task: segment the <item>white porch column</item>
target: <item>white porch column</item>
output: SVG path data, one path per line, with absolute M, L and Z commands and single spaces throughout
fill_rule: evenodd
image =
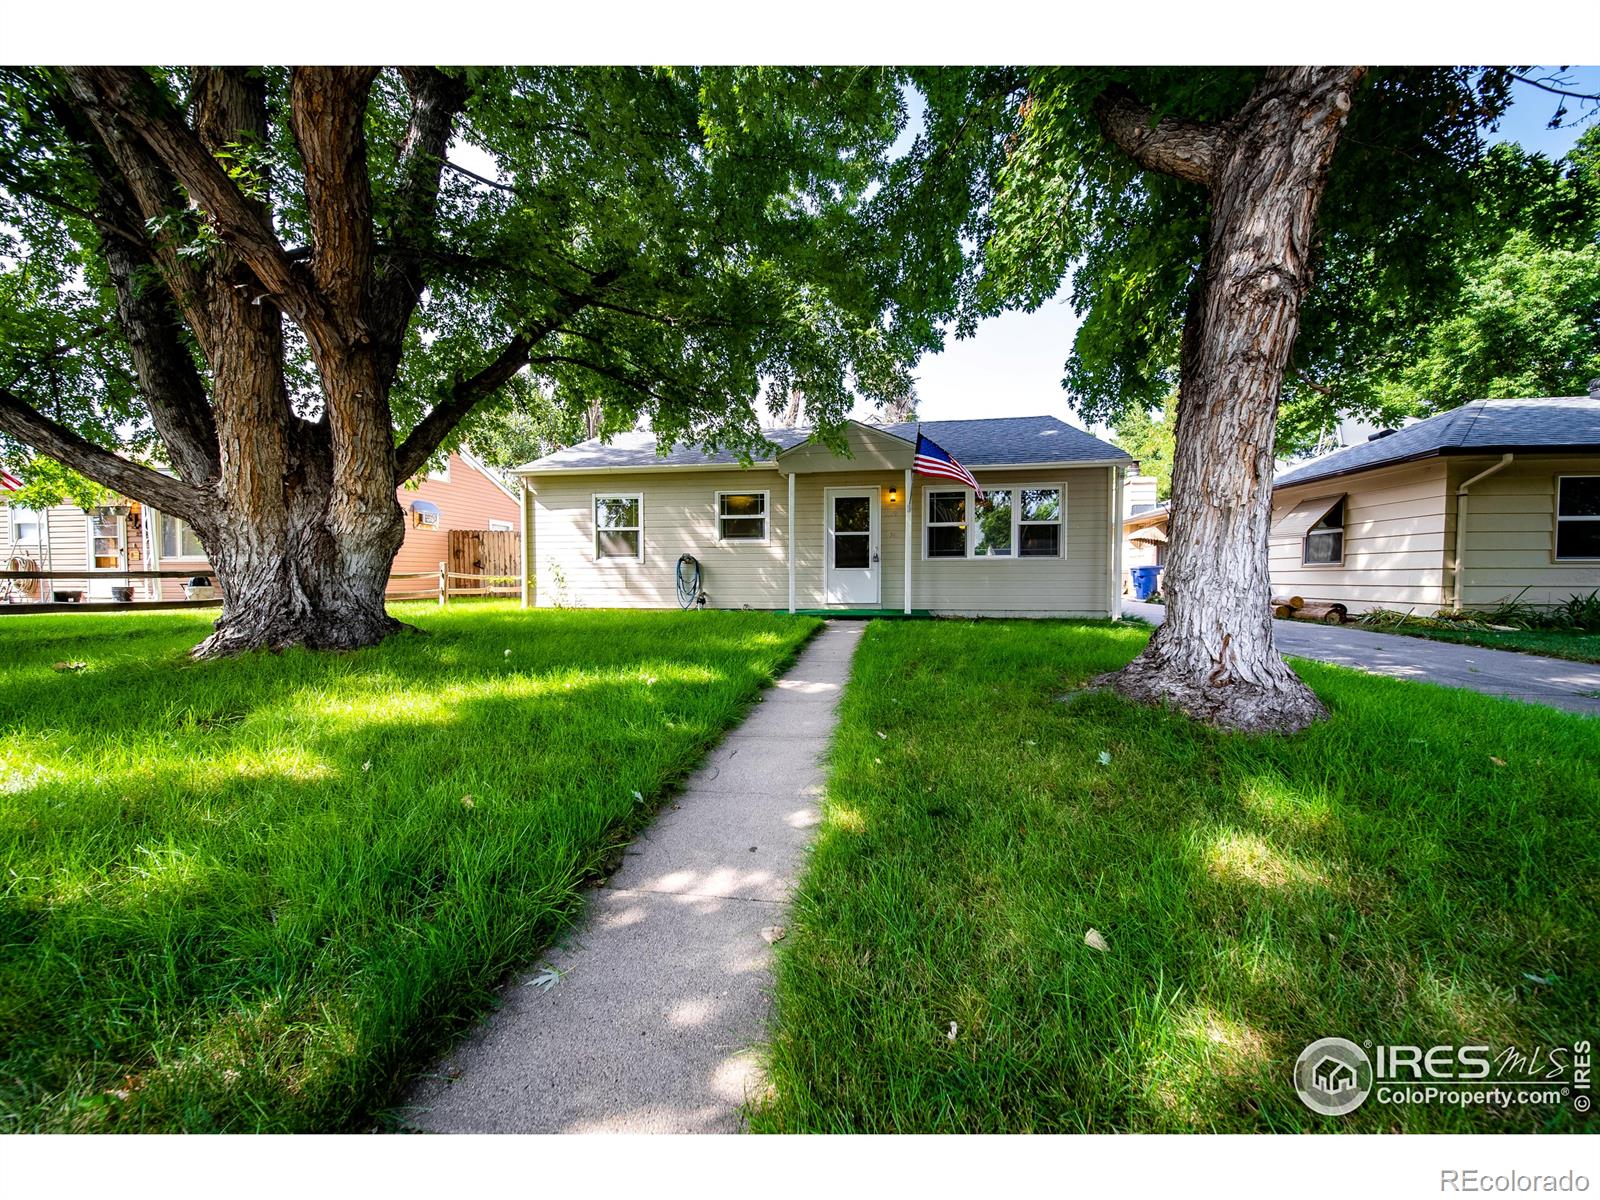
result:
M 907 468 L 904 473 L 903 507 L 904 513 L 903 612 L 908 615 L 912 612 L 912 564 L 913 556 L 912 469 Z
M 526 479 L 519 478 L 521 513 L 520 559 L 521 563 L 521 608 L 526 609 L 533 605 L 535 598 L 535 587 L 530 571 L 534 563 L 534 549 L 533 494 Z
M 796 526 L 795 497 L 796 493 L 795 474 L 791 471 L 787 477 L 787 535 L 786 552 L 788 571 L 788 611 L 792 614 L 796 612 L 796 549 L 795 536 Z

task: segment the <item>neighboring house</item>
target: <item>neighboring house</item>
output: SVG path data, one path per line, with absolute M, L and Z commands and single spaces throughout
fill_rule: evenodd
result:
M 1344 604 L 1352 611 L 1382 608 L 1419 612 L 1488 607 L 1517 596 L 1527 603 L 1550 604 L 1600 587 L 1600 398 L 1592 397 L 1478 401 L 1326 455 L 1276 478 L 1269 538 L 1273 594 Z
M 1164 565 L 1167 542 L 1168 505 L 1158 501 L 1157 481 L 1153 476 L 1131 475 L 1125 480 L 1122 519 L 1123 552 L 1123 568 Z
M 37 512 L 6 504 L 0 507 L 0 561 L 33 562 L 43 571 L 69 571 L 89 567 L 110 570 L 182 570 L 205 576 L 211 571 L 203 545 L 185 522 L 132 501 L 120 500 L 89 512 L 68 503 Z M 452 452 L 444 468 L 397 490 L 397 498 L 406 515 L 406 537 L 392 568 L 394 572 L 436 571 L 446 556 L 449 529 L 520 530 L 520 510 L 515 494 L 492 470 L 466 451 Z M 95 600 L 112 600 L 114 587 L 132 586 L 134 600 L 183 599 L 184 578 L 124 581 L 111 577 L 52 580 L 24 598 L 49 601 L 55 593 Z M 412 581 L 396 581 L 396 591 L 425 590 Z
M 920 429 L 970 470 L 988 492 L 982 500 L 957 482 L 912 474 L 917 423 L 846 425 L 848 457 L 836 455 L 798 429 L 770 429 L 777 456 L 742 467 L 733 456 L 678 446 L 660 455 L 652 433 L 628 433 L 555 452 L 513 471 L 528 485 L 525 543 L 527 601 L 542 606 L 670 607 L 676 605 L 675 570 L 682 554 L 698 559 L 709 605 L 719 608 L 924 611 L 946 614 L 1041 616 L 1115 614 L 1119 605 L 1121 480 L 1132 459 L 1122 451 L 1053 417 L 921 422 Z

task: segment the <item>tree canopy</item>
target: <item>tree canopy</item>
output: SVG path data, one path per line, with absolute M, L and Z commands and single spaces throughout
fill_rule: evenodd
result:
M 411 470 L 454 438 L 473 407 L 525 367 L 559 407 L 584 409 L 597 400 L 623 426 L 645 416 L 662 436 L 758 450 L 760 384 L 801 387 L 814 420 L 838 422 L 859 394 L 890 399 L 905 392 L 920 326 L 884 320 L 884 300 L 865 264 L 860 199 L 876 180 L 904 111 L 892 74 L 873 70 L 501 68 L 436 73 L 420 95 L 415 73 L 380 71 L 367 94 L 363 129 L 378 284 L 416 297 L 398 329 L 390 407 L 401 469 Z M 119 308 L 140 297 L 182 318 L 185 280 L 238 249 L 218 192 L 207 197 L 168 177 L 158 216 L 107 183 L 121 173 L 74 100 L 71 81 L 53 69 L 7 69 L 0 77 L 0 378 L 7 396 L 100 445 L 163 460 L 185 476 L 154 420 Z M 261 137 L 231 136 L 212 156 L 238 195 L 265 207 L 288 284 L 310 258 L 318 235 L 302 140 L 291 122 L 293 76 L 287 68 L 250 71 L 265 110 Z M 120 119 L 177 142 L 195 123 L 208 72 L 175 68 L 125 73 Z M 297 416 L 319 421 L 327 398 L 307 342 L 305 308 L 286 323 L 283 374 Z M 492 180 L 417 149 L 428 108 L 439 109 L 450 144 L 484 150 L 500 168 Z M 187 385 L 209 392 L 215 382 L 192 321 L 176 331 L 195 370 Z M 28 454 L 17 428 L 7 428 L 3 453 L 12 464 Z

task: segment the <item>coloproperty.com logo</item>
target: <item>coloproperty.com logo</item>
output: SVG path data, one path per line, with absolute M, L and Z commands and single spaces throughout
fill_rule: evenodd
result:
M 1593 1075 L 1591 1042 L 1584 1040 L 1565 1045 L 1528 1049 L 1482 1045 L 1440 1045 L 1432 1046 L 1359 1044 L 1337 1036 L 1311 1042 L 1296 1060 L 1293 1079 L 1296 1092 L 1309 1109 L 1327 1116 L 1350 1114 L 1369 1101 L 1388 1105 L 1445 1104 L 1465 1108 L 1508 1108 L 1524 1106 L 1569 1104 L 1575 1113 L 1583 1116 L 1591 1111 Z

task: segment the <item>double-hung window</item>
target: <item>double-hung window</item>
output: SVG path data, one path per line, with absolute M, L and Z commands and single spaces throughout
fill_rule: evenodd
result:
M 1000 486 L 988 488 L 981 497 L 966 489 L 928 488 L 926 495 L 924 557 L 928 558 L 1012 559 L 1062 557 L 1065 550 L 1065 494 L 1062 486 L 1037 486 Z
M 968 506 L 969 494 L 967 490 L 930 490 L 926 492 L 927 499 L 926 536 L 926 557 L 930 559 L 939 558 L 966 558 L 968 554 Z
M 40 547 L 42 541 L 41 534 L 43 527 L 43 521 L 41 513 L 37 511 L 13 507 L 11 511 L 12 521 L 12 543 L 16 546 Z
M 1600 559 L 1600 476 L 1564 476 L 1557 479 L 1555 559 Z
M 764 491 L 752 492 L 716 492 L 718 541 L 725 543 L 767 543 L 769 539 L 769 493 Z
M 161 535 L 161 556 L 165 559 L 203 559 L 207 557 L 203 544 L 190 526 L 180 519 L 162 513 L 160 517 Z
M 595 559 L 630 559 L 641 562 L 645 559 L 642 535 L 642 494 L 596 494 L 594 498 L 595 530 Z
M 1014 553 L 1013 523 L 1014 519 L 1014 491 L 1008 488 L 989 488 L 982 497 L 974 496 L 976 523 L 973 551 L 974 557 L 1011 557 Z
M 1342 497 L 1308 529 L 1303 541 L 1302 564 L 1307 565 L 1338 565 L 1343 563 L 1343 551 L 1345 528 L 1345 501 Z
M 1018 506 L 1018 544 L 1020 557 L 1058 557 L 1062 556 L 1064 503 L 1061 489 L 1054 487 L 1020 488 L 1020 502 Z

